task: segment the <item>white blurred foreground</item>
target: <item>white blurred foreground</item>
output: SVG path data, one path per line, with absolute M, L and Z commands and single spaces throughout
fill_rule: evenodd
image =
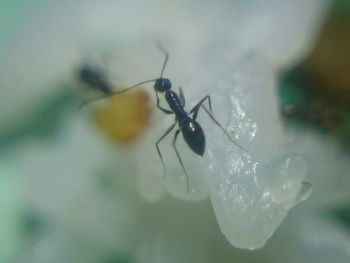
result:
M 0 82 L 5 99 L 0 105 L 0 124 L 10 130 L 14 130 L 44 105 L 47 98 L 59 94 L 57 81 L 70 73 L 84 50 L 109 49 L 113 54 L 112 62 L 123 84 L 128 85 L 158 76 L 164 59 L 153 43 L 160 38 L 171 53 L 165 76 L 171 79 L 175 90 L 183 86 L 188 110 L 207 94 L 211 94 L 214 114 L 227 130 L 237 133 L 241 145 L 250 151 L 246 154 L 231 143 L 202 111 L 199 120 L 205 131 L 207 142 L 205 155 L 202 159 L 190 152 L 180 136 L 178 145 L 186 167 L 190 174 L 191 193 L 187 193 L 184 175 L 171 147 L 171 136 L 162 142 L 161 147 L 168 172 L 166 180 L 162 180 L 162 170 L 154 144 L 174 120 L 155 109 L 150 128 L 131 149 L 115 150 L 100 136 L 81 111 L 72 112 L 66 119 L 57 136 L 51 141 L 29 140 L 13 149 L 7 157 L 14 161 L 0 167 L 3 174 L 12 173 L 14 189 L 23 182 L 23 187 L 16 203 L 32 207 L 51 220 L 48 229 L 20 254 L 20 262 L 102 262 L 107 255 L 131 254 L 134 262 L 232 262 L 233 258 L 248 259 L 252 262 L 330 262 L 318 252 L 327 247 L 335 262 L 349 262 L 349 238 L 333 224 L 314 215 L 323 206 L 348 200 L 349 178 L 342 177 L 341 189 L 335 188 L 339 179 L 334 177 L 339 165 L 347 172 L 349 164 L 331 144 L 310 136 L 303 136 L 304 142 L 289 147 L 279 117 L 275 92 L 278 74 L 301 60 L 311 48 L 328 8 L 328 1 L 278 0 L 257 1 L 237 1 L 203 2 L 199 7 L 197 2 L 147 1 L 81 1 L 57 3 L 43 7 L 34 15 L 28 13 L 29 21 L 13 39 L 15 45 L 0 50 L 5 56 L 5 62 L 0 65 Z M 285 218 L 291 208 L 308 197 L 310 190 L 310 182 L 315 190 L 309 200 L 295 210 L 265 248 L 253 254 L 229 246 L 226 239 L 236 248 L 256 249 L 263 247 Z M 10 193 L 0 191 L 0 199 L 8 208 L 7 217 L 16 213 L 8 203 Z M 103 175 L 107 174 L 107 188 L 103 191 L 97 186 Z M 14 247 L 6 246 L 4 255 L 16 254 Z M 0 230 L 8 225 L 8 221 L 0 221 Z M 151 85 L 147 88 L 154 97 Z M 328 159 L 334 162 L 329 166 Z

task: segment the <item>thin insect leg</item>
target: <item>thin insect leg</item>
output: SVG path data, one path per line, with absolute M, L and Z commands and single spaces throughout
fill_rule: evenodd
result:
M 236 139 L 233 139 L 221 125 L 212 114 L 204 105 L 201 105 L 201 106 L 209 116 L 212 120 L 223 132 L 230 141 L 243 151 L 248 152 L 248 150 L 242 147 Z M 197 113 L 199 109 L 198 107 L 197 111 Z
M 179 88 L 179 97 L 181 105 L 184 109 L 185 106 L 185 99 L 183 91 L 181 85 Z
M 206 112 L 215 124 L 220 128 L 230 141 L 234 144 L 239 148 L 244 151 L 249 152 L 241 146 L 237 140 L 232 138 L 216 119 L 213 115 L 212 110 L 211 101 L 211 97 L 208 95 L 207 95 L 198 103 L 194 106 L 190 112 L 191 113 L 193 113 L 193 119 L 196 120 L 200 107 L 202 107 Z M 209 108 L 209 110 L 202 104 L 206 101 L 204 100 L 208 100 Z
M 176 141 L 180 131 L 180 129 L 178 129 L 175 133 L 173 140 L 173 147 L 176 153 L 178 159 L 184 172 L 186 176 L 186 189 L 189 194 L 190 191 L 189 176 L 184 166 L 180 155 L 176 147 Z
M 170 110 L 166 109 L 161 106 L 160 105 L 160 100 L 158 96 L 158 92 L 156 92 L 157 104 L 157 108 L 159 109 L 166 114 L 173 114 L 174 112 Z
M 193 119 L 196 120 L 198 113 L 199 107 L 203 105 L 202 104 L 206 101 L 204 100 L 208 100 L 208 103 L 211 114 L 212 114 L 212 110 L 211 99 L 209 95 L 206 96 L 191 109 L 190 114 L 193 113 L 194 113 L 193 115 Z
M 162 156 L 161 152 L 158 145 L 173 129 L 175 127 L 176 123 L 174 123 L 174 124 L 170 126 L 162 136 L 156 143 L 155 145 L 159 156 L 162 164 L 163 170 L 163 174 L 165 178 L 166 175 L 166 170 L 164 162 Z

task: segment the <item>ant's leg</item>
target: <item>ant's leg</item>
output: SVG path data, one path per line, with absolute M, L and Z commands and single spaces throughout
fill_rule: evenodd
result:
M 163 170 L 163 174 L 165 178 L 166 172 L 166 170 L 164 162 L 158 145 L 173 129 L 175 127 L 176 123 L 174 123 L 174 124 L 170 126 L 162 136 L 156 143 L 155 145 L 159 156 L 162 164 Z
M 203 106 L 202 104 L 206 101 L 204 100 L 208 100 L 209 109 L 211 114 L 212 114 L 212 110 L 211 99 L 209 95 L 206 96 L 198 103 L 191 109 L 190 114 L 193 113 L 194 113 L 193 116 L 194 121 L 196 119 L 198 114 L 199 108 L 200 106 L 204 107 Z
M 178 129 L 175 133 L 173 140 L 173 147 L 176 153 L 178 159 L 184 172 L 186 176 L 186 189 L 189 194 L 190 191 L 189 176 L 184 166 L 180 155 L 176 147 L 176 141 L 180 131 L 180 129 Z
M 248 152 L 248 150 L 244 149 L 239 143 L 236 139 L 232 138 L 216 119 L 213 115 L 212 112 L 211 104 L 211 100 L 209 95 L 207 95 L 195 106 L 193 108 L 190 112 L 191 113 L 193 113 L 193 119 L 196 120 L 200 107 L 202 107 L 209 116 L 214 123 L 220 128 L 229 140 L 239 148 L 244 151 Z M 209 108 L 210 110 L 207 109 L 203 104 L 206 99 L 208 99 Z
M 185 99 L 182 88 L 180 85 L 179 90 L 179 97 L 181 105 L 184 109 L 185 106 Z
M 158 96 L 158 92 L 156 92 L 157 104 L 157 108 L 161 110 L 163 113 L 168 114 L 173 114 L 173 111 L 166 109 L 160 106 L 160 101 Z

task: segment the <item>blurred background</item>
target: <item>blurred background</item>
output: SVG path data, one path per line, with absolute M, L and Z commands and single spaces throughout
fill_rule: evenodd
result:
M 350 262 L 350 190 L 348 182 L 349 171 L 350 134 L 350 0 L 319 1 L 309 5 L 299 1 L 241 1 L 219 1 L 215 3 L 196 1 L 79 1 L 4 0 L 0 5 L 0 263 L 23 262 L 129 263 L 140 262 L 293 262 Z M 154 128 L 159 118 L 151 89 L 141 89 L 79 108 L 82 102 L 128 86 L 132 83 L 153 78 L 160 70 L 162 59 L 154 48 L 154 39 L 161 39 L 172 52 L 173 65 L 167 68 L 168 75 L 187 81 L 195 81 L 193 76 L 202 76 L 200 67 L 206 60 L 215 65 L 216 56 L 224 61 L 222 68 L 228 68 L 245 59 L 245 54 L 263 54 L 277 81 L 275 91 L 278 111 L 289 149 L 298 149 L 304 138 L 316 145 L 304 151 L 309 169 L 306 179 L 317 187 L 317 179 L 330 188 L 312 197 L 296 208 L 261 250 L 244 250 L 235 248 L 225 239 L 218 226 L 208 198 L 197 201 L 187 201 L 166 192 L 160 178 L 139 178 L 142 171 L 135 163 L 140 161 L 139 145 L 148 138 L 147 131 Z M 308 9 L 311 11 L 286 23 L 282 21 L 291 4 L 290 13 Z M 277 29 L 265 34 L 263 26 L 275 25 Z M 219 13 L 223 22 L 210 17 L 212 13 Z M 151 149 L 143 155 L 153 153 L 154 141 L 150 141 Z M 289 39 L 290 34 L 297 38 L 302 35 L 300 42 Z M 207 64 L 213 76 L 218 69 Z M 337 186 L 343 187 L 341 194 L 337 194 Z M 233 41 L 226 40 L 231 33 Z M 240 23 L 234 25 L 235 16 Z

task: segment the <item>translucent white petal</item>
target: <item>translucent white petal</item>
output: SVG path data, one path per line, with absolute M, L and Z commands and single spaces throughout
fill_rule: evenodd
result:
M 228 115 L 220 114 L 226 107 L 230 108 L 232 113 L 224 124 L 224 127 L 234 127 L 233 130 L 237 132 L 241 145 L 249 151 L 245 152 L 236 147 L 214 126 L 207 132 L 208 138 L 208 151 L 209 175 L 208 180 L 213 206 L 222 231 L 231 243 L 236 247 L 253 249 L 262 247 L 286 216 L 290 208 L 294 206 L 302 186 L 307 168 L 306 164 L 301 157 L 286 153 L 282 151 L 281 126 L 278 119 L 274 91 L 274 76 L 268 69 L 265 63 L 256 56 L 252 56 L 237 67 L 235 71 L 220 78 L 213 94 L 213 103 L 220 106 L 215 112 L 218 117 Z

